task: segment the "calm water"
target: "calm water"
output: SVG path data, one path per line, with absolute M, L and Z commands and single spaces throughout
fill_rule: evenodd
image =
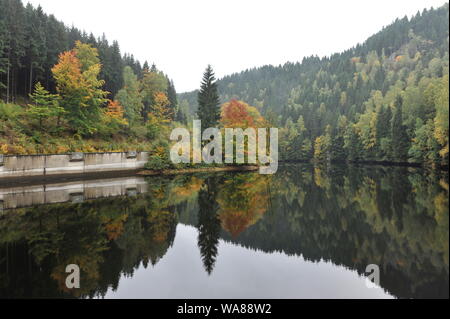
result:
M 321 168 L 304 165 L 286 165 L 274 176 L 262 176 L 256 173 L 245 173 L 179 176 L 170 178 L 123 178 L 8 189 L 0 187 L 0 298 L 40 297 L 125 298 L 443 298 L 449 298 L 449 272 L 448 175 L 442 173 L 431 175 L 415 169 L 334 166 Z M 69 291 L 65 286 L 65 266 L 76 263 L 81 269 L 81 289 Z M 380 286 L 367 288 L 365 267 L 373 263 L 380 267 Z

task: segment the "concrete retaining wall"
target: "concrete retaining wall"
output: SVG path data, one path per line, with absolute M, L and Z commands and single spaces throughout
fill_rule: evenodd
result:
M 28 155 L 6 156 L 0 155 L 0 178 L 5 177 L 45 176 L 72 174 L 78 174 L 98 172 L 120 171 L 133 170 L 143 168 L 148 159 L 148 152 L 121 152 L 119 153 L 82 153 L 49 155 Z

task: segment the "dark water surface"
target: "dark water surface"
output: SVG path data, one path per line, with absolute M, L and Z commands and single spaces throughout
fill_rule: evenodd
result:
M 275 176 L 263 176 L 256 173 L 235 173 L 186 175 L 174 177 L 120 178 L 0 189 L 0 298 L 40 297 L 175 298 L 449 298 L 449 236 L 448 175 L 444 173 L 428 173 L 419 169 L 345 166 L 315 167 L 308 165 L 283 165 Z M 65 284 L 66 276 L 65 269 L 68 264 L 78 264 L 81 270 L 81 289 L 68 289 Z M 366 267 L 371 264 L 379 265 L 380 286 L 368 286 Z

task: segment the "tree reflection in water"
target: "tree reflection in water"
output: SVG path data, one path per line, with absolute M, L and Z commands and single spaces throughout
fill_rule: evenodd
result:
M 401 168 L 364 168 L 347 166 L 313 167 L 306 165 L 288 165 L 271 177 L 250 173 L 179 176 L 171 178 L 149 178 L 149 192 L 140 195 L 98 199 L 84 202 L 47 205 L 5 211 L 0 219 L 0 297 L 87 297 L 104 296 L 109 289 L 117 289 L 121 276 L 131 277 L 139 267 L 153 267 L 161 260 L 173 244 L 178 223 L 196 226 L 198 230 L 198 244 L 205 271 L 211 274 L 220 255 L 219 239 L 268 253 L 279 251 L 315 262 L 323 260 L 355 270 L 362 275 L 368 264 L 379 264 L 383 275 L 382 287 L 399 298 L 448 297 L 449 270 L 448 223 L 448 173 L 426 173 L 420 170 Z M 74 263 L 80 266 L 82 279 L 81 290 L 67 290 L 65 286 L 65 266 Z

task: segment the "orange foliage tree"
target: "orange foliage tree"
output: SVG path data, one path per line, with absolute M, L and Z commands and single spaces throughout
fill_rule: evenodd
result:
M 166 94 L 162 92 L 156 92 L 154 95 L 154 103 L 153 103 L 151 112 L 153 116 L 157 118 L 161 122 L 165 123 L 169 122 L 171 118 L 173 115 L 173 111 L 167 107 L 171 104 Z
M 232 128 L 242 128 L 244 129 L 250 127 L 262 127 L 266 124 L 264 119 L 259 112 L 256 107 L 250 106 L 245 102 L 234 99 L 229 102 L 223 104 L 221 114 L 221 123 L 223 127 Z
M 105 98 L 107 93 L 100 88 L 105 84 L 103 80 L 98 79 L 101 70 L 101 66 L 97 50 L 89 45 L 77 41 L 74 49 L 60 54 L 58 64 L 51 69 L 56 82 L 57 90 L 61 98 L 61 105 L 65 110 L 70 126 L 76 129 L 79 134 L 88 135 L 96 132 L 102 115 L 102 107 L 107 100 Z
M 109 100 L 108 107 L 107 105 L 106 115 L 111 119 L 115 120 L 116 122 L 125 125 L 128 123 L 124 117 L 124 110 L 123 108 L 117 100 Z

